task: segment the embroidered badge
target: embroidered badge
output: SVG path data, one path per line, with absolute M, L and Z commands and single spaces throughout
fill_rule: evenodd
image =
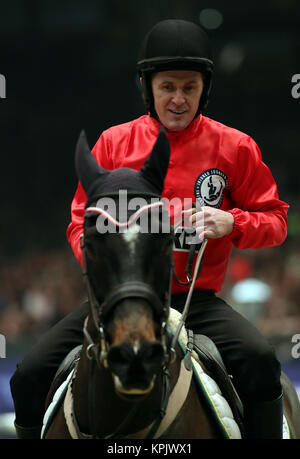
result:
M 194 193 L 196 198 L 200 203 L 201 205 L 205 205 L 217 208 L 221 207 L 223 199 L 224 191 L 228 184 L 228 180 L 226 176 L 221 170 L 214 168 L 202 172 L 197 178 L 195 182 L 194 189 Z

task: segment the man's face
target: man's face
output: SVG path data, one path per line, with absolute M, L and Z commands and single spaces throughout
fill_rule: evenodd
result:
M 155 73 L 152 78 L 152 88 L 154 99 L 154 106 L 159 119 L 166 129 L 173 131 L 178 131 L 186 128 L 194 118 L 198 108 L 203 89 L 203 77 L 200 72 L 183 70 L 167 71 Z

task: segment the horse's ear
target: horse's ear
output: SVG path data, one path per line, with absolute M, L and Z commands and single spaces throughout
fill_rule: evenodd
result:
M 141 175 L 155 187 L 160 194 L 162 193 L 164 186 L 164 180 L 166 176 L 168 170 L 170 155 L 170 147 L 168 138 L 165 132 L 165 128 L 163 126 L 160 131 L 151 153 L 149 157 L 146 161 L 140 172 Z
M 92 194 L 96 184 L 99 183 L 99 179 L 110 172 L 99 166 L 95 158 L 91 153 L 86 136 L 84 129 L 80 134 L 79 138 L 77 142 L 75 157 L 75 166 L 77 174 L 83 188 L 88 196 Z

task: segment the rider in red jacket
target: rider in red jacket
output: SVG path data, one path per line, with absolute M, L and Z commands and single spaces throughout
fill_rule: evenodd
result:
M 232 231 L 224 237 L 209 237 L 201 272 L 194 289 L 207 289 L 221 291 L 228 261 L 233 245 L 240 249 L 251 249 L 277 245 L 283 242 L 286 236 L 288 205 L 278 199 L 276 184 L 268 167 L 262 162 L 260 150 L 256 144 L 249 136 L 210 119 L 201 114 L 189 124 L 188 129 L 167 132 L 171 149 L 169 168 L 165 181 L 164 197 L 170 201 L 176 197 L 182 199 L 192 197 L 194 201 L 201 198 L 205 206 L 214 210 L 213 218 L 219 213 L 218 209 L 229 212 L 233 216 L 234 222 Z M 92 152 L 101 166 L 108 169 L 115 169 L 121 167 L 140 169 L 152 148 L 161 126 L 160 122 L 147 115 L 127 123 L 113 127 L 102 133 Z M 71 206 L 72 220 L 67 230 L 67 235 L 77 259 L 81 263 L 80 237 L 83 231 L 83 218 L 86 195 L 80 182 Z M 175 269 L 180 278 L 184 279 L 189 247 L 177 237 L 174 251 Z M 189 288 L 173 280 L 172 293 L 185 292 Z M 216 192 L 210 193 L 213 183 Z
M 161 125 L 165 127 L 171 145 L 171 155 L 163 196 L 170 201 L 177 198 L 181 202 L 188 198 L 196 207 L 185 208 L 185 217 L 196 230 L 200 240 L 208 239 L 201 272 L 195 286 L 186 322 L 187 328 L 210 337 L 217 345 L 227 369 L 244 404 L 246 437 L 251 438 L 282 438 L 282 389 L 280 381 L 281 368 L 273 350 L 254 326 L 215 294 L 222 286 L 230 253 L 234 244 L 239 249 L 258 248 L 281 244 L 286 237 L 288 205 L 278 199 L 276 184 L 268 167 L 263 163 L 259 149 L 249 136 L 206 117 L 202 113 L 207 104 L 211 86 L 213 65 L 209 42 L 205 32 L 197 25 L 186 21 L 168 20 L 159 23 L 149 31 L 142 46 L 138 68 L 147 115 L 103 132 L 93 150 L 98 163 L 108 169 L 127 167 L 139 169 L 151 151 Z M 82 327 L 89 309 L 86 302 L 49 330 L 19 366 L 11 381 L 16 417 L 15 423 L 19 438 L 39 436 L 44 410 L 44 400 L 57 367 L 71 349 L 82 342 Z M 77 259 L 81 262 L 80 239 L 86 195 L 79 183 L 72 205 L 72 220 L 67 230 L 67 235 Z M 189 247 L 182 232 L 175 241 L 174 253 L 177 276 L 184 281 Z M 172 306 L 182 312 L 188 287 L 174 280 L 172 288 Z

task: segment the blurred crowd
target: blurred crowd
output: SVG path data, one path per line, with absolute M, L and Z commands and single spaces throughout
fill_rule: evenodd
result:
M 255 250 L 238 251 L 234 249 L 229 265 L 226 279 L 221 296 L 225 299 L 236 309 L 254 324 L 265 337 L 274 345 L 282 362 L 291 359 L 292 337 L 300 332 L 300 253 L 299 244 L 294 243 L 286 243 L 281 246 Z
M 5 336 L 9 352 L 21 354 L 46 330 L 79 305 L 86 298 L 81 269 L 69 248 L 56 251 L 25 254 L 19 259 L 2 261 L 0 269 L 0 333 Z M 292 335 L 300 332 L 300 249 L 287 244 L 280 247 L 257 250 L 233 251 L 224 287 L 220 295 L 256 325 L 264 335 L 276 341 L 286 340 L 290 343 Z
M 85 296 L 81 269 L 70 249 L 56 251 L 32 253 L 23 256 L 17 260 L 2 261 L 0 269 L 0 333 L 4 335 L 6 339 L 8 358 L 10 353 L 15 354 L 23 354 L 30 345 L 46 330 L 78 306 L 83 300 Z

